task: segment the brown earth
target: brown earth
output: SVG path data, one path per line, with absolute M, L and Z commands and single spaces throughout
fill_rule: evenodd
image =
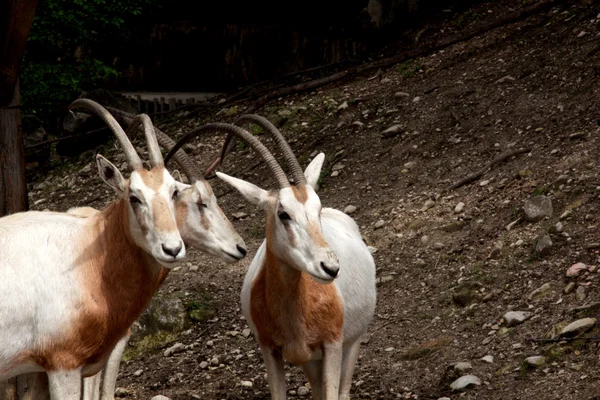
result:
M 596 308 L 577 314 L 572 308 L 600 300 L 598 273 L 590 271 L 577 278 L 567 278 L 565 272 L 573 263 L 599 264 L 600 151 L 599 43 L 600 5 L 590 1 L 572 2 L 431 55 L 385 70 L 381 81 L 363 77 L 315 92 L 276 100 L 260 113 L 279 123 L 304 167 L 314 152 L 323 151 L 327 157 L 319 194 L 324 206 L 342 209 L 350 203 L 358 208 L 354 215 L 368 244 L 376 248 L 377 277 L 386 277 L 378 286 L 378 304 L 367 343 L 363 345 L 353 384 L 354 398 L 485 399 L 600 399 L 600 374 L 596 341 L 583 341 L 535 344 L 529 338 L 546 338 L 554 326 L 586 316 L 598 317 Z M 211 180 L 226 215 L 244 211 L 248 216 L 233 222 L 251 250 L 245 260 L 233 266 L 192 251 L 180 269 L 171 273 L 160 292 L 179 296 L 187 302 L 200 301 L 214 314 L 148 351 L 123 363 L 118 383 L 125 397 L 144 400 L 160 393 L 173 399 L 270 399 L 257 340 L 227 333 L 247 328 L 240 312 L 239 293 L 245 271 L 263 237 L 264 216 L 216 178 Z M 105 206 L 115 195 L 99 180 L 90 154 L 73 168 L 58 168 L 44 176 L 50 187 L 30 193 L 32 208 L 64 210 L 73 205 Z M 523 5 L 520 1 L 488 2 L 426 31 L 438 37 Z M 276 186 L 253 152 L 239 145 L 221 170 L 271 189 Z M 525 200 L 540 193 L 551 197 L 555 214 L 538 223 L 519 221 L 509 231 L 505 226 L 519 218 Z M 453 364 L 467 360 L 483 384 L 460 394 L 449 391 Z M 531 151 L 506 160 L 474 182 L 452 191 L 444 190 L 505 151 L 531 147 Z M 234 116 L 210 115 L 192 119 L 183 113 L 159 126 L 177 136 L 206 121 L 231 121 Z M 216 155 L 223 138 L 211 137 L 195 142 L 194 151 L 206 166 Z M 511 309 L 533 312 L 533 318 L 510 329 L 503 329 L 502 316 Z M 287 381 L 291 399 L 306 380 L 297 367 L 289 367 Z M 554 245 L 543 257 L 533 252 L 538 237 L 549 234 Z M 529 369 L 522 360 L 532 355 L 547 355 L 547 365 Z M 562 292 L 570 280 L 585 288 L 586 299 Z M 162 351 L 176 341 L 185 344 L 187 349 L 168 358 Z M 530 293 L 548 282 L 552 289 L 530 299 Z M 219 366 L 202 369 L 199 362 L 219 358 Z M 392 125 L 400 125 L 397 134 L 381 134 Z M 337 177 L 331 175 L 334 163 L 344 164 Z M 108 158 L 124 161 L 112 148 Z M 479 360 L 488 354 L 494 357 L 493 364 Z M 459 202 L 465 203 L 463 212 L 453 212 Z M 252 381 L 252 388 L 241 387 L 240 381 Z M 560 221 L 565 231 L 558 233 L 554 225 Z M 381 219 L 386 224 L 378 230 L 373 226 Z

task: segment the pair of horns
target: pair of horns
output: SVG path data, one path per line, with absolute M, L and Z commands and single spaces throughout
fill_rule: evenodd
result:
M 264 117 L 254 114 L 248 114 L 240 117 L 235 123 L 235 125 L 224 123 L 210 123 L 199 127 L 182 137 L 169 152 L 165 159 L 166 164 L 174 154 L 187 142 L 203 134 L 218 132 L 226 133 L 228 134 L 221 152 L 221 156 L 212 164 L 206 172 L 205 176 L 211 173 L 217 166 L 221 164 L 230 149 L 230 145 L 234 137 L 240 138 L 249 144 L 253 149 L 257 151 L 262 158 L 266 163 L 278 182 L 280 188 L 290 187 L 290 184 L 285 173 L 270 151 L 254 136 L 244 129 L 239 126 L 248 123 L 253 123 L 261 127 L 274 138 L 283 153 L 289 168 L 291 169 L 292 175 L 296 184 L 301 185 L 306 184 L 306 179 L 299 163 L 289 145 L 279 130 L 269 121 Z
M 192 183 L 200 179 L 202 175 L 195 162 L 182 150 L 178 150 L 173 156 L 179 167 L 190 183 Z M 131 128 L 135 115 L 126 112 L 112 107 L 106 107 L 109 112 L 124 126 L 129 126 L 129 132 L 133 128 Z M 159 129 L 153 126 L 154 133 L 161 147 L 167 149 L 171 149 L 176 143 L 166 134 Z
M 106 108 L 94 101 L 89 99 L 77 99 L 69 105 L 69 109 L 81 108 L 91 112 L 101 118 L 109 127 L 116 137 L 122 147 L 125 154 L 126 158 L 132 169 L 136 170 L 144 168 L 141 160 L 134 147 L 119 124 Z M 146 114 L 142 114 L 135 116 L 132 120 L 130 129 L 136 129 L 141 125 L 143 126 L 148 149 L 151 167 L 164 167 L 164 162 L 157 139 L 154 133 L 152 122 Z

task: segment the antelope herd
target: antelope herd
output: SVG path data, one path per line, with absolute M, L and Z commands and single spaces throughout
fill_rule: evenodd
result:
M 284 361 L 301 366 L 311 384 L 313 399 L 349 400 L 353 372 L 358 358 L 361 336 L 366 332 L 374 313 L 376 298 L 374 261 L 353 219 L 337 209 L 323 208 L 316 191 L 325 154 L 316 155 L 304 171 L 281 132 L 269 120 L 257 115 L 243 115 L 234 124 L 208 123 L 189 133 L 176 143 L 154 126 L 146 114 L 135 116 L 80 98 L 68 107 L 97 115 L 112 129 L 132 170 L 127 180 L 109 160 L 97 154 L 96 160 L 100 176 L 119 196 L 103 210 L 78 206 L 65 212 L 27 211 L 0 218 L 0 306 L 0 382 L 27 373 L 47 373 L 50 400 L 113 400 L 120 361 L 132 327 L 172 268 L 185 258 L 190 246 L 232 264 L 246 257 L 247 247 L 219 206 L 209 183 L 203 178 L 222 165 L 235 137 L 244 141 L 260 155 L 278 183 L 278 189 L 270 191 L 220 172 L 215 174 L 266 213 L 266 236 L 249 267 L 240 293 L 241 309 L 259 345 L 265 363 L 271 396 L 275 400 L 286 399 Z M 219 158 L 203 173 L 181 147 L 189 141 L 207 133 L 228 134 Z M 256 124 L 274 138 L 291 172 L 291 180 L 262 141 L 241 127 L 246 124 Z M 142 128 L 148 148 L 150 169 L 146 169 L 129 138 Z M 165 167 L 173 157 L 189 183 L 183 183 L 178 171 L 169 172 Z M 163 160 L 160 145 L 169 153 Z

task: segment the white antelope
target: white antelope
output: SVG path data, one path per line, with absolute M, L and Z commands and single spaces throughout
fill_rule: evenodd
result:
M 246 275 L 241 293 L 242 311 L 259 343 L 267 371 L 272 400 L 286 399 L 284 360 L 301 365 L 311 384 L 314 399 L 348 400 L 352 377 L 358 356 L 361 336 L 365 333 L 374 313 L 376 297 L 374 260 L 363 240 L 355 222 L 343 212 L 329 208 L 323 208 L 315 189 L 324 159 L 323 152 L 314 158 L 304 173 L 289 146 L 279 131 L 264 118 L 254 115 L 241 117 L 237 123 L 254 122 L 264 127 L 278 142 L 292 171 L 295 186 L 291 186 L 284 172 L 266 148 L 253 136 L 232 132 L 245 139 L 262 155 L 279 183 L 279 191 L 266 191 L 248 182 L 217 172 L 217 176 L 235 188 L 250 202 L 262 208 L 266 213 L 266 238 L 252 262 Z M 193 132 L 181 139 L 166 158 L 186 142 L 195 136 Z M 226 154 L 227 142 L 221 155 L 221 162 Z
M 24 373 L 47 371 L 51 400 L 79 400 L 81 396 L 81 377 L 94 375 L 103 367 L 116 344 L 147 305 L 165 274 L 165 268 L 172 268 L 185 257 L 186 250 L 176 224 L 173 198 L 178 195 L 178 185 L 166 169 L 148 117 L 141 114 L 135 122 L 144 124 L 150 159 L 151 169 L 147 170 L 119 125 L 105 109 L 93 101 L 79 98 L 69 108 L 84 108 L 101 117 L 110 127 L 118 139 L 133 170 L 129 179 L 125 179 L 114 165 L 100 155 L 96 157 L 100 176 L 121 197 L 99 212 L 86 218 L 65 213 L 29 211 L 0 218 L 0 272 L 4 278 L 0 280 L 0 382 Z

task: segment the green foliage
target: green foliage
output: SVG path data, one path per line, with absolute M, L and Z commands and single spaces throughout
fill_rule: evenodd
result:
M 82 90 L 95 88 L 105 80 L 117 77 L 117 73 L 114 67 L 114 58 L 117 51 L 115 44 L 126 43 L 131 35 L 127 28 L 141 22 L 142 15 L 150 15 L 157 5 L 157 0 L 117 0 L 113 1 L 99 0 L 47 0 L 39 3 L 30 32 L 24 58 L 21 67 L 21 84 L 22 102 L 26 111 L 41 114 L 42 118 L 56 109 L 58 105 L 66 103 L 74 98 Z
M 400 75 L 404 78 L 409 78 L 416 74 L 421 68 L 421 65 L 420 65 L 413 60 L 407 60 L 397 66 L 397 69 Z

